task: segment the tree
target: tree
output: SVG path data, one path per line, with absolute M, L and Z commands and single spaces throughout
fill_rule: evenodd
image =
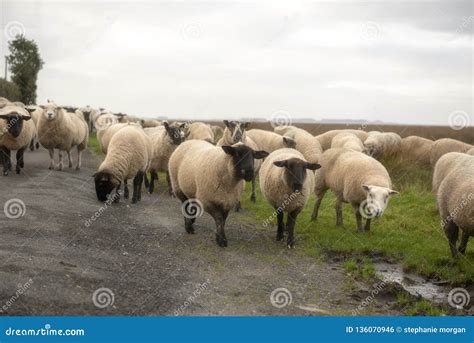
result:
M 9 69 L 12 74 L 11 80 L 17 85 L 20 91 L 20 101 L 26 104 L 36 103 L 37 80 L 38 74 L 42 68 L 44 63 L 40 56 L 38 47 L 35 41 L 26 39 L 23 35 L 17 35 L 14 40 L 13 40 L 8 43 L 10 54 L 7 58 Z
M 2 78 L 0 78 L 0 97 L 4 97 L 11 101 L 20 101 L 21 97 L 20 89 L 19 88 L 15 83 L 7 81 Z

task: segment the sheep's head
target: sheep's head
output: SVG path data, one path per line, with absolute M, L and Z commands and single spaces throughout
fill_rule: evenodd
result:
M 62 108 L 51 102 L 49 102 L 45 107 L 42 114 L 46 120 L 52 121 L 60 116 L 63 110 Z
M 233 121 L 223 120 L 224 123 L 231 133 L 232 141 L 234 144 L 239 142 L 243 142 L 245 139 L 245 131 L 250 125 L 250 123 L 248 122 Z
M 120 182 L 116 180 L 110 172 L 106 171 L 102 171 L 94 174 L 96 192 L 98 200 L 104 202 L 110 199 L 110 195 L 114 189 L 120 185 Z
M 285 176 L 287 183 L 292 189 L 293 192 L 299 192 L 302 190 L 304 182 L 306 178 L 306 172 L 308 169 L 313 171 L 321 168 L 321 165 L 316 163 L 309 163 L 301 159 L 297 158 L 290 158 L 292 159 L 283 160 L 274 162 L 274 165 L 278 167 L 285 168 Z
M 184 130 L 186 125 L 187 124 L 183 123 L 176 125 L 170 125 L 166 120 L 163 124 L 169 137 L 174 145 L 180 145 L 185 139 L 185 134 Z
M 23 126 L 23 122 L 31 119 L 31 117 L 26 111 L 22 109 L 17 106 L 5 106 L 0 112 L 0 118 L 6 121 L 7 123 L 5 132 L 8 132 L 11 136 L 15 138 L 19 136 L 22 130 Z
M 363 190 L 365 191 L 367 196 L 365 201 L 360 205 L 360 211 L 363 216 L 367 218 L 371 218 L 378 217 L 382 216 L 388 204 L 390 197 L 399 193 L 389 188 L 371 185 L 362 185 Z
M 235 176 L 239 179 L 243 179 L 247 181 L 252 180 L 254 172 L 254 159 L 260 159 L 264 158 L 268 156 L 268 152 L 264 151 L 255 151 L 249 147 L 245 145 L 240 143 L 232 146 L 222 146 L 222 148 L 226 154 L 231 155 L 235 172 Z
M 287 136 L 284 136 L 282 137 L 284 146 L 288 147 L 286 148 L 291 148 L 295 149 L 296 147 L 296 141 L 293 139 Z

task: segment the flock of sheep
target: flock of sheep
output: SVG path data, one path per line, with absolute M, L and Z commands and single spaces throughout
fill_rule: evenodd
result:
M 277 218 L 277 240 L 282 240 L 287 233 L 287 247 L 295 247 L 294 230 L 297 218 L 313 193 L 317 196 L 311 219 L 316 220 L 321 202 L 328 189 L 336 195 L 336 225 L 343 224 L 342 203 L 349 203 L 353 208 L 358 231 L 369 231 L 372 218 L 382 216 L 391 196 L 398 194 L 392 187 L 390 176 L 382 162 L 389 158 L 399 158 L 405 161 L 433 167 L 433 188 L 442 222 L 453 257 L 465 251 L 469 236 L 474 235 L 474 173 L 474 146 L 452 139 L 431 140 L 415 136 L 401 138 L 397 133 L 359 130 L 331 130 L 315 137 L 305 130 L 291 125 L 275 127 L 274 132 L 249 128 L 249 123 L 224 120 L 225 129 L 199 122 L 188 123 L 138 119 L 125 115 L 104 112 L 87 107 L 79 109 L 61 107 L 50 101 L 44 106 L 26 106 L 0 97 L 0 153 L 4 176 L 12 169 L 10 151 L 17 151 L 16 173 L 24 167 L 23 152 L 29 147 L 34 150 L 40 144 L 48 150 L 51 158 L 49 168 L 54 169 L 54 148 L 59 151 L 58 170 L 63 168 L 63 152 L 67 154 L 70 168 L 72 167 L 71 150 L 77 148 L 77 169 L 81 168 L 81 153 L 86 147 L 90 131 L 95 127 L 100 147 L 106 156 L 94 176 L 96 195 L 100 201 L 119 200 L 121 186 L 125 198 L 129 197 L 128 180 L 133 180 L 132 203 L 140 201 L 144 181 L 147 192 L 152 193 L 159 171 L 166 173 L 170 193 L 183 202 L 183 207 L 199 207 L 215 219 L 217 245 L 226 247 L 225 223 L 230 211 L 240 208 L 240 200 L 246 181 L 252 181 L 251 201 L 256 202 L 255 188 L 257 175 L 263 197 L 274 207 Z M 194 234 L 193 225 L 196 217 L 184 211 L 185 231 Z M 459 229 L 463 232 L 460 247 L 456 247 Z

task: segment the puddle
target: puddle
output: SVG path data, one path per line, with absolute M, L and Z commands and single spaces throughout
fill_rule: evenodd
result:
M 436 303 L 443 303 L 447 301 L 448 293 L 445 288 L 441 286 L 428 281 L 424 278 L 415 274 L 405 273 L 399 265 L 386 263 L 375 263 L 374 265 L 376 272 L 379 278 L 386 282 L 399 284 L 406 291 L 412 295 L 421 297 Z

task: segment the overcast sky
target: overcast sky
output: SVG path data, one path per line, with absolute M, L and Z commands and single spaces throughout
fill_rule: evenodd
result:
M 194 119 L 201 118 L 257 117 L 270 118 L 277 113 L 287 113 L 294 118 L 333 119 L 362 119 L 404 123 L 449 124 L 450 113 L 463 110 L 473 126 L 473 1 L 377 1 L 373 2 L 343 1 L 236 1 L 232 2 L 182 1 L 134 2 L 98 1 L 10 1 L 1 0 L 2 55 L 8 54 L 6 39 L 19 30 L 37 42 L 45 65 L 39 76 L 38 102 L 43 103 L 49 98 L 61 104 L 98 106 L 139 116 L 164 116 Z

